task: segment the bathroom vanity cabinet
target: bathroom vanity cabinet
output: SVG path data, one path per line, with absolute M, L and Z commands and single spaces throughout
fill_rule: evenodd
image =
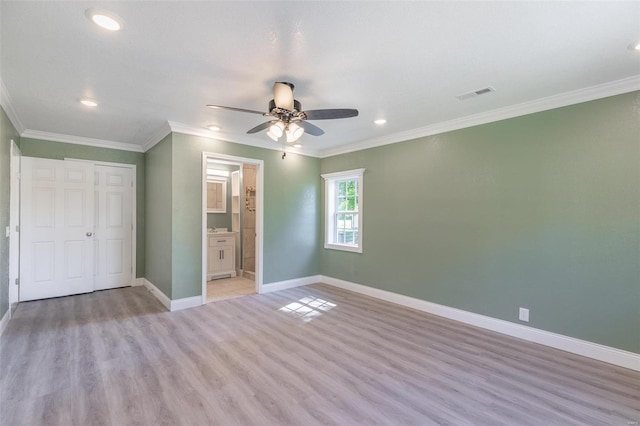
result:
M 208 233 L 208 255 L 207 280 L 227 276 L 236 277 L 235 260 L 235 251 L 236 238 L 234 232 L 227 232 L 223 233 Z

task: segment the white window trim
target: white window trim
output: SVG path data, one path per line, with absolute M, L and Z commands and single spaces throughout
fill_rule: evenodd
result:
M 353 252 L 362 253 L 363 241 L 363 193 L 363 176 L 365 168 L 351 170 L 324 174 L 321 175 L 325 182 L 325 229 L 324 248 L 329 249 Z M 358 178 L 358 245 L 351 245 L 331 243 L 334 226 L 333 222 L 334 210 L 334 197 L 328 196 L 334 192 L 330 184 L 337 179 L 343 179 L 345 178 Z

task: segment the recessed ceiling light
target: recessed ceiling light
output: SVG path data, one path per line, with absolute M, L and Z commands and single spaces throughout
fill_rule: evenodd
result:
M 121 29 L 123 25 L 122 19 L 116 15 L 110 12 L 103 10 L 92 8 L 90 8 L 85 11 L 85 16 L 94 23 L 99 26 L 110 31 L 117 31 Z
M 80 101 L 83 105 L 90 107 L 95 107 L 98 105 L 97 102 L 91 99 L 89 99 L 85 98 Z
M 219 131 L 222 129 L 218 126 L 212 125 L 206 127 L 211 131 Z
M 386 123 L 387 121 L 384 119 L 378 119 L 374 120 L 374 122 L 376 125 L 382 125 Z

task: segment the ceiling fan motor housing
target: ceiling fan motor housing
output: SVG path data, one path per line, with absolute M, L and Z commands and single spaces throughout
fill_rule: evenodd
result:
M 299 112 L 302 110 L 301 103 L 297 100 L 294 99 L 293 104 L 294 102 L 294 110 L 298 112 Z M 274 99 L 273 99 L 269 101 L 268 110 L 268 111 L 272 112 L 273 110 L 277 108 Z

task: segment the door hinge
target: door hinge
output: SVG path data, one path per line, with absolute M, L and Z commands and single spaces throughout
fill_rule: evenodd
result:
M 20 285 L 20 280 L 21 279 L 17 278 L 15 280 L 15 285 Z

